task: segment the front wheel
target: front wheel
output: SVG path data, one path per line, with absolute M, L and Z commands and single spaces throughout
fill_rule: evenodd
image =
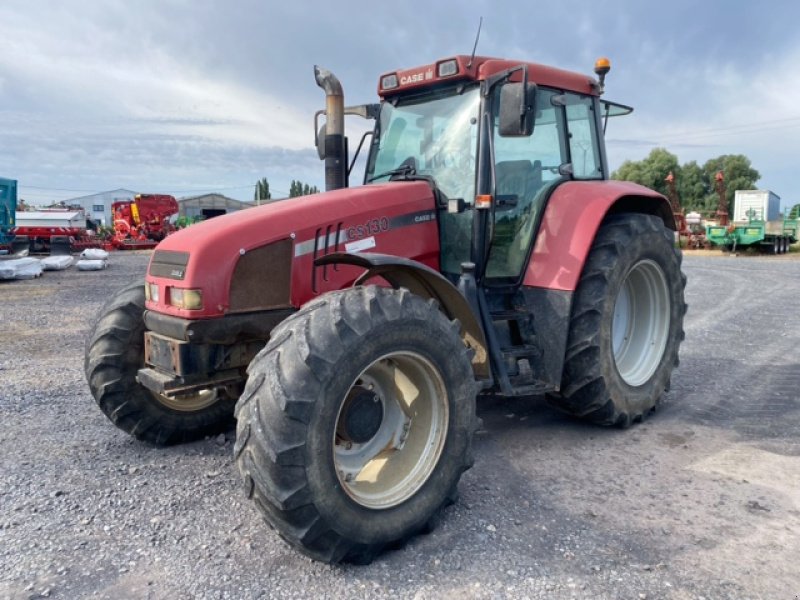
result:
M 444 503 L 453 498 L 462 472 L 471 465 L 471 439 L 476 426 L 475 405 L 476 388 L 468 354 L 459 334 L 458 322 L 449 322 L 436 305 L 406 291 L 369 286 L 325 294 L 276 327 L 266 348 L 251 362 L 247 386 L 237 405 L 236 460 L 248 495 L 253 498 L 268 523 L 288 542 L 313 558 L 327 562 L 368 560 L 388 544 L 404 540 L 424 528 Z
M 672 234 L 658 217 L 639 214 L 618 214 L 606 219 L 597 234 L 574 296 L 560 395 L 551 397 L 550 402 L 564 411 L 600 424 L 627 426 L 652 410 L 669 384 L 671 373 L 678 364 L 678 348 L 684 337 L 683 320 L 686 309 L 684 298 L 685 277 L 680 270 L 681 255 L 672 242 Z
M 147 390 L 136 381 L 137 371 L 144 366 L 144 282 L 139 282 L 123 288 L 102 308 L 94 328 L 87 341 L 84 368 L 91 392 L 101 410 L 115 425 L 138 439 L 158 445 L 165 445 L 197 439 L 227 429 L 231 424 L 235 401 L 214 390 L 202 390 L 191 395 L 175 398 L 168 398 Z

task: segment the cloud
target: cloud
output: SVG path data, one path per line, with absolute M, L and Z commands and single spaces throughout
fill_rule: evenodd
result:
M 299 0 L 283 3 L 242 0 L 229 4 L 213 0 L 110 0 L 106 2 L 5 0 L 0 8 L 4 31 L 0 41 L 0 159 L 4 173 L 30 185 L 102 189 L 142 184 L 181 189 L 198 185 L 239 186 L 266 175 L 277 190 L 298 177 L 322 188 L 323 170 L 313 149 L 312 115 L 325 101 L 312 79 L 313 63 L 331 69 L 343 82 L 348 103 L 373 102 L 379 74 L 471 50 L 480 14 L 485 17 L 477 53 L 532 60 L 590 74 L 595 57 L 609 55 L 614 66 L 607 83 L 608 98 L 635 105 L 636 113 L 609 125 L 611 166 L 627 158 L 640 159 L 654 144 L 678 149 L 682 160 L 702 159 L 725 152 L 747 153 L 768 179 L 774 167 L 786 170 L 796 154 L 795 131 L 783 127 L 721 132 L 726 127 L 798 115 L 795 105 L 800 78 L 790 77 L 800 57 L 800 46 L 794 28 L 800 17 L 800 5 L 788 3 L 771 5 L 680 0 L 662 5 L 621 0 L 603 6 L 587 0 L 567 0 L 544 11 L 507 0 L 473 2 L 467 12 L 450 5 L 410 0 L 401 7 L 360 0 L 338 5 Z M 775 179 L 788 189 L 788 175 L 775 169 Z M 352 126 L 351 148 L 364 127 Z
M 759 54 L 757 59 L 746 65 L 732 57 L 716 60 L 706 59 L 677 69 L 662 91 L 650 82 L 649 90 L 655 89 L 657 98 L 643 97 L 643 101 L 631 117 L 616 119 L 609 126 L 609 151 L 612 169 L 628 158 L 640 159 L 655 147 L 664 147 L 677 154 L 682 162 L 695 160 L 701 163 L 720 154 L 744 154 L 750 158 L 753 165 L 762 175 L 759 185 L 785 195 L 793 189 L 793 172 L 799 145 L 797 141 L 800 125 L 800 112 L 794 100 L 800 93 L 800 79 L 785 74 L 793 72 L 800 59 L 800 39 L 787 44 L 775 44 L 782 47 L 780 54 L 770 51 Z

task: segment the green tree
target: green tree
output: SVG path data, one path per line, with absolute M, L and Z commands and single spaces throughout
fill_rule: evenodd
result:
M 707 160 L 701 168 L 695 160 L 679 166 L 677 157 L 663 148 L 656 148 L 642 161 L 626 161 L 611 175 L 612 179 L 632 181 L 653 189 L 667 196 L 668 192 L 665 179 L 670 171 L 674 174 L 677 192 L 682 206 L 686 212 L 694 210 L 707 213 L 715 211 L 718 205 L 718 198 L 715 188 L 715 176 L 718 171 L 722 171 L 725 178 L 726 194 L 731 211 L 735 191 L 753 189 L 760 176 L 757 170 L 753 169 L 749 159 L 743 155 L 724 155 Z
M 679 173 L 676 177 L 676 186 L 678 194 L 685 212 L 709 210 L 706 204 L 706 200 L 710 191 L 709 182 L 702 168 L 698 165 L 696 161 L 691 161 L 682 165 Z
M 262 201 L 271 199 L 271 194 L 268 181 L 266 176 L 258 181 L 255 186 L 254 198 L 255 204 L 260 204 Z
M 289 194 L 290 198 L 313 194 L 320 192 L 316 186 L 311 186 L 305 182 L 305 184 L 298 180 L 299 181 L 292 180 L 290 187 Z
M 652 150 L 646 158 L 640 161 L 626 161 L 611 175 L 612 179 L 630 181 L 638 183 L 661 193 L 666 196 L 668 192 L 665 180 L 669 173 L 672 172 L 678 181 L 680 175 L 680 169 L 677 156 L 662 148 L 657 148 Z
M 745 190 L 756 189 L 755 183 L 760 179 L 760 173 L 751 167 L 751 162 L 745 155 L 723 155 L 709 160 L 703 165 L 704 174 L 709 184 L 709 193 L 707 198 L 706 205 L 716 209 L 718 202 L 718 197 L 715 191 L 714 184 L 716 172 L 723 171 L 727 199 L 730 213 L 733 214 L 733 201 L 736 190 Z

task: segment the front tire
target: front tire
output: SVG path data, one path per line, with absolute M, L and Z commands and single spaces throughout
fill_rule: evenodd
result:
M 237 405 L 236 461 L 248 496 L 253 499 L 267 521 L 286 541 L 312 558 L 325 562 L 368 561 L 388 544 L 400 542 L 424 529 L 443 505 L 454 499 L 461 474 L 472 465 L 471 442 L 477 423 L 475 408 L 476 387 L 467 350 L 460 337 L 458 322 L 449 322 L 436 305 L 406 291 L 367 286 L 327 294 L 308 304 L 276 328 L 269 343 L 250 364 L 247 386 Z
M 136 381 L 136 374 L 144 365 L 144 283 L 140 282 L 123 288 L 102 308 L 94 328 L 87 341 L 84 366 L 86 378 L 93 396 L 101 410 L 116 426 L 138 439 L 158 445 L 166 445 L 194 440 L 226 429 L 231 426 L 235 401 L 216 391 L 204 391 L 190 397 L 179 399 L 165 398 L 146 389 Z
M 668 388 L 671 374 L 678 364 L 678 349 L 684 337 L 683 320 L 686 309 L 684 298 L 685 277 L 680 268 L 681 254 L 672 241 L 672 234 L 658 217 L 639 214 L 618 214 L 606 219 L 597 234 L 574 296 L 560 396 L 551 396 L 550 402 L 565 412 L 604 425 L 628 426 L 654 409 L 663 392 Z

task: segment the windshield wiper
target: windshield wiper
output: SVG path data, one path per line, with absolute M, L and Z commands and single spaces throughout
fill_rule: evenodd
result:
M 381 178 L 385 177 L 402 176 L 407 177 L 416 174 L 416 168 L 412 165 L 408 164 L 404 164 L 396 168 L 382 173 L 374 176 L 368 179 L 367 184 Z

